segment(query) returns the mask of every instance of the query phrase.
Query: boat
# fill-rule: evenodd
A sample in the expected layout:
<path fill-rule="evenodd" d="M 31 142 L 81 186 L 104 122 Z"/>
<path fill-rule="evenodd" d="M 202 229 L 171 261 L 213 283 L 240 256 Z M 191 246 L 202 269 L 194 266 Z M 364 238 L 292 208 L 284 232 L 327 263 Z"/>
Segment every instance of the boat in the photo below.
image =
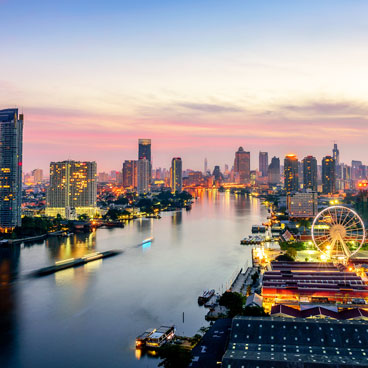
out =
<path fill-rule="evenodd" d="M 202 295 L 198 297 L 198 304 L 201 305 L 205 304 L 215 293 L 215 290 L 213 289 L 209 290 L 205 290 Z"/>
<path fill-rule="evenodd" d="M 255 233 L 265 233 L 266 231 L 266 227 L 263 225 L 253 225 L 252 227 L 252 231 L 253 235 Z"/>
<path fill-rule="evenodd" d="M 153 241 L 153 237 L 151 237 L 144 239 L 142 242 L 142 244 L 148 243 Z"/>
<path fill-rule="evenodd" d="M 152 349 L 158 348 L 170 341 L 175 337 L 175 326 L 160 326 L 160 327 L 147 337 L 145 344 L 146 348 L 154 348 Z"/>
<path fill-rule="evenodd" d="M 148 338 L 157 330 L 153 328 L 147 330 L 136 338 L 136 347 L 144 347 Z"/>

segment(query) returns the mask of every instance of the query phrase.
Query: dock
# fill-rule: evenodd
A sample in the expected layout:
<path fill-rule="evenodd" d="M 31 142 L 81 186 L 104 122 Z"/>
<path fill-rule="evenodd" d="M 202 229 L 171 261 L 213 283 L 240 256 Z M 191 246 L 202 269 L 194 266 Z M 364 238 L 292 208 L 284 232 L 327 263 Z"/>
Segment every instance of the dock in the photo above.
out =
<path fill-rule="evenodd" d="M 72 258 L 56 262 L 54 265 L 42 268 L 34 271 L 30 273 L 30 276 L 40 277 L 52 274 L 62 270 L 68 269 L 69 268 L 78 267 L 93 261 L 110 257 L 115 256 L 122 253 L 124 251 L 116 250 L 110 250 L 103 252 L 97 252 L 89 254 L 81 258 Z"/>

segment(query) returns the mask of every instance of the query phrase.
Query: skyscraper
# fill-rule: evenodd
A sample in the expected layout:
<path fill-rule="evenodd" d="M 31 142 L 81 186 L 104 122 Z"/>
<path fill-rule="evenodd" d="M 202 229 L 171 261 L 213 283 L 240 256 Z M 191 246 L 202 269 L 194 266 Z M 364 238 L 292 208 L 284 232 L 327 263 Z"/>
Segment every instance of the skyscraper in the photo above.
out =
<path fill-rule="evenodd" d="M 50 162 L 50 185 L 47 192 L 47 200 L 46 215 L 53 217 L 59 214 L 64 217 L 69 218 L 74 218 L 78 215 L 86 214 L 91 217 L 97 213 L 97 167 L 96 162 L 84 162 L 68 160 L 60 162 Z"/>
<path fill-rule="evenodd" d="M 123 164 L 123 186 L 126 188 L 136 188 L 137 186 L 137 161 L 135 160 L 125 160 Z"/>
<path fill-rule="evenodd" d="M 146 158 L 142 158 L 137 161 L 137 190 L 139 194 L 149 193 L 149 187 L 151 175 L 150 174 L 150 167 L 151 169 L 150 163 Z"/>
<path fill-rule="evenodd" d="M 171 188 L 173 192 L 181 192 L 182 190 L 182 161 L 180 157 L 175 157 L 172 159 L 171 170 Z"/>
<path fill-rule="evenodd" d="M 336 188 L 335 166 L 335 162 L 332 156 L 325 156 L 322 161 L 322 192 L 325 194 L 332 194 L 335 192 Z"/>
<path fill-rule="evenodd" d="M 23 114 L 18 114 L 18 109 L 6 109 L 0 111 L 0 232 L 6 232 L 10 231 L 16 227 L 21 225 L 21 211 L 22 189 L 22 155 L 23 133 Z"/>
<path fill-rule="evenodd" d="M 280 160 L 279 158 L 274 156 L 271 160 L 271 162 L 268 168 L 268 181 L 269 185 L 276 185 L 280 183 Z"/>
<path fill-rule="evenodd" d="M 261 152 L 260 150 L 259 155 L 259 170 L 260 172 L 262 177 L 266 177 L 268 173 L 268 152 Z"/>
<path fill-rule="evenodd" d="M 204 160 L 204 175 L 207 175 L 208 166 L 208 162 L 206 157 Z"/>
<path fill-rule="evenodd" d="M 312 156 L 308 156 L 303 159 L 303 189 L 310 189 L 314 191 L 317 191 L 317 161 L 315 157 Z"/>
<path fill-rule="evenodd" d="M 335 162 L 336 165 L 339 165 L 340 164 L 339 157 L 339 151 L 337 145 L 338 144 L 334 144 L 333 153 L 333 158 Z"/>
<path fill-rule="evenodd" d="M 34 183 L 39 184 L 41 184 L 43 179 L 43 170 L 41 169 L 36 169 L 32 171 L 32 175 L 34 180 Z"/>
<path fill-rule="evenodd" d="M 151 139 L 139 139 L 138 142 L 139 147 L 138 150 L 138 159 L 142 159 L 144 158 L 148 160 L 150 164 L 152 163 L 151 158 Z"/>
<path fill-rule="evenodd" d="M 293 192 L 297 192 L 299 189 L 299 181 L 298 164 L 298 160 L 297 156 L 293 154 L 290 154 L 285 157 L 284 162 L 284 187 L 288 195 L 289 194 Z"/>
<path fill-rule="evenodd" d="M 241 184 L 246 184 L 250 183 L 250 152 L 248 152 L 244 151 L 243 147 L 239 147 L 238 151 L 235 154 L 234 167 L 234 171 L 236 178 L 237 181 Z"/>

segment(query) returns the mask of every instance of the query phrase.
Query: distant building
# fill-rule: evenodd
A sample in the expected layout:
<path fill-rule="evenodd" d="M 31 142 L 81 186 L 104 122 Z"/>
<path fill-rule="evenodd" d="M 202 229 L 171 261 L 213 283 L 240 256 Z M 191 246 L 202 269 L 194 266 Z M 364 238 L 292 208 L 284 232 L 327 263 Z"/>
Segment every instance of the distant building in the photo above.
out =
<path fill-rule="evenodd" d="M 149 193 L 149 187 L 151 175 L 150 174 L 150 163 L 147 159 L 143 158 L 137 161 L 137 190 L 139 194 Z"/>
<path fill-rule="evenodd" d="M 60 162 L 50 162 L 50 185 L 47 192 L 47 199 L 46 216 L 56 217 L 59 213 L 62 217 L 73 218 L 79 215 L 86 214 L 91 217 L 97 213 L 97 176 L 96 172 L 97 168 L 96 162 L 84 162 L 67 160 Z"/>
<path fill-rule="evenodd" d="M 138 142 L 138 159 L 144 159 L 148 160 L 149 164 L 149 183 L 151 182 L 152 174 L 152 166 L 151 147 L 151 139 L 139 139 Z"/>
<path fill-rule="evenodd" d="M 288 194 L 299 190 L 299 179 L 298 164 L 298 160 L 297 156 L 293 154 L 290 154 L 285 157 L 284 164 L 284 185 L 285 189 Z"/>
<path fill-rule="evenodd" d="M 0 232 L 9 232 L 17 226 L 21 226 L 22 181 L 22 157 L 23 135 L 23 114 L 18 114 L 18 109 L 6 109 L 0 111 Z"/>
<path fill-rule="evenodd" d="M 243 147 L 239 147 L 238 151 L 235 153 L 234 168 L 234 173 L 237 179 L 240 184 L 249 184 L 250 182 L 250 152 L 248 152 L 244 151 Z"/>
<path fill-rule="evenodd" d="M 123 164 L 123 184 L 124 188 L 137 188 L 137 161 L 135 160 L 125 160 Z"/>
<path fill-rule="evenodd" d="M 43 170 L 41 169 L 36 169 L 32 171 L 32 175 L 33 177 L 34 183 L 39 184 L 41 184 L 43 179 Z"/>
<path fill-rule="evenodd" d="M 274 156 L 271 160 L 271 162 L 268 168 L 268 184 L 271 185 L 276 185 L 280 183 L 280 160 L 279 158 Z"/>
<path fill-rule="evenodd" d="M 330 156 L 327 156 L 323 158 L 322 163 L 322 192 L 325 194 L 331 194 L 335 193 L 336 189 L 335 184 L 336 186 L 335 169 L 335 163 L 334 159 Z"/>
<path fill-rule="evenodd" d="M 314 217 L 318 212 L 318 196 L 317 192 L 297 192 L 288 196 L 288 210 L 290 218 L 307 218 Z"/>
<path fill-rule="evenodd" d="M 175 157 L 172 159 L 171 170 L 171 188 L 173 192 L 181 192 L 182 190 L 182 161 L 180 157 Z"/>
<path fill-rule="evenodd" d="M 213 175 L 215 180 L 219 181 L 220 179 L 220 182 L 223 178 L 223 176 L 220 169 L 220 166 L 216 165 L 214 168 L 212 175 Z"/>
<path fill-rule="evenodd" d="M 204 175 L 207 175 L 208 166 L 208 162 L 206 157 L 204 160 Z"/>
<path fill-rule="evenodd" d="M 310 189 L 314 191 L 317 191 L 318 184 L 317 179 L 317 161 L 315 157 L 311 156 L 308 156 L 303 159 L 303 189 Z"/>
<path fill-rule="evenodd" d="M 267 177 L 268 173 L 268 152 L 259 152 L 259 170 L 262 177 Z"/>
<path fill-rule="evenodd" d="M 110 178 L 108 173 L 104 172 L 100 172 L 99 174 L 98 172 L 98 182 L 101 183 L 105 183 L 109 182 L 109 180 Z"/>

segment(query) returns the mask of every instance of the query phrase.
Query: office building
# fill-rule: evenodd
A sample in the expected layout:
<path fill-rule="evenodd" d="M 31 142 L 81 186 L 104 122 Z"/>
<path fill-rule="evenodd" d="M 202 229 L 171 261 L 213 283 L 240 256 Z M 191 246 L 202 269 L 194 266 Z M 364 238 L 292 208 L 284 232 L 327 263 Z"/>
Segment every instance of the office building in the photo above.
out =
<path fill-rule="evenodd" d="M 36 184 L 41 184 L 43 179 L 43 170 L 41 169 L 36 169 L 32 171 L 33 181 Z"/>
<path fill-rule="evenodd" d="M 268 184 L 272 186 L 272 185 L 276 185 L 280 183 L 280 160 L 279 158 L 274 156 L 271 160 L 271 162 L 268 168 Z"/>
<path fill-rule="evenodd" d="M 208 167 L 208 162 L 206 157 L 204 160 L 204 175 L 207 175 Z"/>
<path fill-rule="evenodd" d="M 261 176 L 263 177 L 267 177 L 268 173 L 268 152 L 259 152 L 259 171 Z"/>
<path fill-rule="evenodd" d="M 123 184 L 124 188 L 137 188 L 137 161 L 135 160 L 125 160 L 123 164 Z"/>
<path fill-rule="evenodd" d="M 310 192 L 296 192 L 292 194 L 287 197 L 288 212 L 290 218 L 310 218 L 316 216 L 318 212 L 318 196 L 317 192 L 308 191 Z"/>
<path fill-rule="evenodd" d="M 289 193 L 295 192 L 299 190 L 299 177 L 298 164 L 298 160 L 297 156 L 293 154 L 290 154 L 285 157 L 284 162 L 284 187 L 288 195 Z"/>
<path fill-rule="evenodd" d="M 139 139 L 138 142 L 139 147 L 138 148 L 138 159 L 145 159 L 152 163 L 151 156 L 151 139 Z"/>
<path fill-rule="evenodd" d="M 175 157 L 172 159 L 171 168 L 171 188 L 173 192 L 181 192 L 182 190 L 182 161 L 180 157 Z"/>
<path fill-rule="evenodd" d="M 322 163 L 322 190 L 323 194 L 331 194 L 335 193 L 336 189 L 335 167 L 335 163 L 333 157 L 329 156 L 327 156 L 323 158 Z"/>
<path fill-rule="evenodd" d="M 250 152 L 248 152 L 244 151 L 243 147 L 239 147 L 238 151 L 235 153 L 234 168 L 235 179 L 238 183 L 243 184 L 249 184 L 250 182 Z"/>
<path fill-rule="evenodd" d="M 334 143 L 333 154 L 333 159 L 335 160 L 335 164 L 338 165 L 340 164 L 340 161 L 339 150 L 336 143 L 335 145 Z"/>
<path fill-rule="evenodd" d="M 22 157 L 23 135 L 23 114 L 18 114 L 18 109 L 6 109 L 0 111 L 0 232 L 10 232 L 17 226 L 21 226 L 22 179 Z"/>
<path fill-rule="evenodd" d="M 139 194 L 144 194 L 149 192 L 149 187 L 151 175 L 150 174 L 150 167 L 151 169 L 150 163 L 146 158 L 142 158 L 137 161 L 137 190 Z"/>
<path fill-rule="evenodd" d="M 92 218 L 97 212 L 97 167 L 96 162 L 86 162 L 68 160 L 60 162 L 50 162 L 50 185 L 47 192 L 47 199 L 46 216 L 56 217 L 59 213 L 63 217 L 70 219 L 75 219 L 79 215 L 86 214 Z"/>
<path fill-rule="evenodd" d="M 314 191 L 317 191 L 317 161 L 315 157 L 311 156 L 308 156 L 303 159 L 303 189 L 310 189 Z"/>

